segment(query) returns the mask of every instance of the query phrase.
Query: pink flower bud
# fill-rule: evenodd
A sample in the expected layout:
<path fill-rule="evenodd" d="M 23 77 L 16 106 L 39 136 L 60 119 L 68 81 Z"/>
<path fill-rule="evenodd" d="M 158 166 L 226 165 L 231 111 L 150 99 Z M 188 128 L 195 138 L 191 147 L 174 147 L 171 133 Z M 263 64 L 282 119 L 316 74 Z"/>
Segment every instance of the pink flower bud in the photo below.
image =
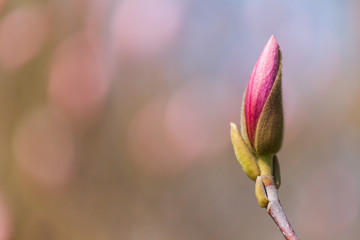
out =
<path fill-rule="evenodd" d="M 258 145 L 261 144 L 260 148 L 260 152 L 265 149 L 271 151 L 275 151 L 280 149 L 282 138 L 283 119 L 282 112 L 281 89 L 281 54 L 279 46 L 275 37 L 271 36 L 254 67 L 249 80 L 244 101 L 244 111 L 247 136 L 251 145 L 255 152 L 258 152 Z M 269 144 L 275 145 L 277 147 L 269 146 Z M 260 118 L 262 118 L 262 123 L 259 123 Z M 268 142 L 276 140 L 276 143 Z M 267 103 L 266 110 L 264 110 L 266 105 Z M 275 95 L 271 97 L 270 95 Z"/>

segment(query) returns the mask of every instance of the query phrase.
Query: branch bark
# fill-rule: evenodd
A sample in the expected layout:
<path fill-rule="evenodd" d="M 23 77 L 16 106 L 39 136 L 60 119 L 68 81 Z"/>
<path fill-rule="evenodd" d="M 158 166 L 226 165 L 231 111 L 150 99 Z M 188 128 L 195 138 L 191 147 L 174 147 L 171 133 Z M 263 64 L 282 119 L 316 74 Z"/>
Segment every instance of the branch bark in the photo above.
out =
<path fill-rule="evenodd" d="M 267 206 L 267 212 L 272 218 L 282 233 L 286 240 L 297 240 L 299 239 L 296 235 L 289 221 L 288 221 L 283 209 L 279 200 L 277 191 L 276 187 L 274 183 L 273 176 L 262 176 L 262 178 L 266 191 L 266 192 L 269 202 Z"/>

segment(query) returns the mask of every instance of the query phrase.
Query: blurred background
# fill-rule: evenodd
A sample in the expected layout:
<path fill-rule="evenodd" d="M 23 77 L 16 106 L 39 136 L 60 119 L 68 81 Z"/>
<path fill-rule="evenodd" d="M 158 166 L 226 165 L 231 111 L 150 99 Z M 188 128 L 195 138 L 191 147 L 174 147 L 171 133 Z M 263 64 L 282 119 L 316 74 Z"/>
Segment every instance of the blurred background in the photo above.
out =
<path fill-rule="evenodd" d="M 196 0 L 0 0 L 0 240 L 79 240 L 116 240 L 197 240 L 282 239 L 281 234 L 265 211 L 258 207 L 254 193 L 254 185 L 242 171 L 234 156 L 229 136 L 229 122 L 239 122 L 242 97 L 253 66 L 270 36 L 275 33 L 283 53 L 283 85 L 285 116 L 285 136 L 282 149 L 278 155 L 282 171 L 282 185 L 279 194 L 289 219 L 301 239 L 315 240 L 358 239 L 360 234 L 360 67 L 360 1 L 320 1 Z"/>

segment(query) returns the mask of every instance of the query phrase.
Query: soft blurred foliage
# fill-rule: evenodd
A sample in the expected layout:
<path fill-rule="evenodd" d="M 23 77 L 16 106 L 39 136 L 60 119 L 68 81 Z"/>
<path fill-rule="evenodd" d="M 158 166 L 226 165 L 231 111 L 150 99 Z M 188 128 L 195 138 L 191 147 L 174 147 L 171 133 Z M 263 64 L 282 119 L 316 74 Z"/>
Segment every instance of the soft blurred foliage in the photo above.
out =
<path fill-rule="evenodd" d="M 158 240 L 281 239 L 281 234 L 265 211 L 257 206 L 253 184 L 242 171 L 234 156 L 229 137 L 230 121 L 239 122 L 242 96 L 253 66 L 270 35 L 275 33 L 283 53 L 283 87 L 286 123 L 284 144 L 279 156 L 282 173 L 281 199 L 286 212 L 300 238 L 311 240 L 358 239 L 360 234 L 360 68 L 360 2 L 355 0 L 329 1 L 189 0 L 0 0 L 0 240 L 16 239 L 73 240 L 81 239 L 94 240 L 122 239 L 127 240 Z"/>

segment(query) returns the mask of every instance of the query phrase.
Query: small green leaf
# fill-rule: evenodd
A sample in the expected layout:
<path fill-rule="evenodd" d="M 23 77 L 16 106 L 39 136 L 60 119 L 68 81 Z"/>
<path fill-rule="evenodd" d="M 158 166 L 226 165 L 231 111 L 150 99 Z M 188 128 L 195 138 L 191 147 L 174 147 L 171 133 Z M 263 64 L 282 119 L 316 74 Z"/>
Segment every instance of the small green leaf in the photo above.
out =
<path fill-rule="evenodd" d="M 236 157 L 242 168 L 249 178 L 255 181 L 256 177 L 260 175 L 260 170 L 257 164 L 255 156 L 252 153 L 244 141 L 237 128 L 236 124 L 232 123 L 231 124 L 231 139 Z"/>

